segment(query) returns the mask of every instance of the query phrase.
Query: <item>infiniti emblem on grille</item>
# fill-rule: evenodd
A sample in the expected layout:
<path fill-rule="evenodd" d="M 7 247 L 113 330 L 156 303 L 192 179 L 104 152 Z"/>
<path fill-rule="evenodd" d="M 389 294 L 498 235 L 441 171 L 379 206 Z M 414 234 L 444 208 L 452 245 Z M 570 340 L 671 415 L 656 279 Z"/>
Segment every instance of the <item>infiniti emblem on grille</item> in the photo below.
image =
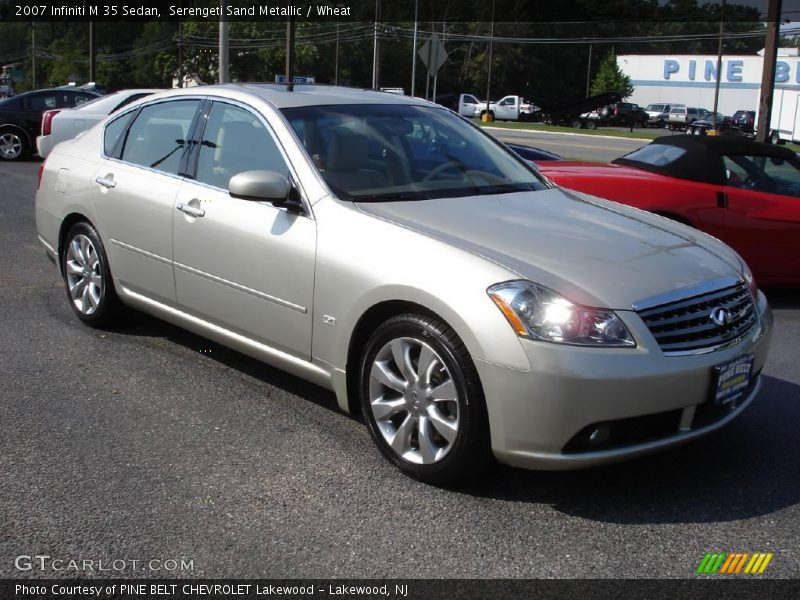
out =
<path fill-rule="evenodd" d="M 709 317 L 712 322 L 718 326 L 724 326 L 731 322 L 732 316 L 731 312 L 727 309 L 722 307 L 717 307 L 710 312 Z"/>

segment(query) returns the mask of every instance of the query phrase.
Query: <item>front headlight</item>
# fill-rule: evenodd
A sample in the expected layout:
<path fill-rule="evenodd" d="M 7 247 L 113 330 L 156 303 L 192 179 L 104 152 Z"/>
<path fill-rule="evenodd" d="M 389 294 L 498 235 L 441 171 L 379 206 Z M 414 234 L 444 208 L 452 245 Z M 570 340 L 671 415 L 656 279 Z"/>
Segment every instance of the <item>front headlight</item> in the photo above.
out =
<path fill-rule="evenodd" d="M 619 317 L 611 310 L 576 305 L 552 290 L 528 281 L 512 281 L 491 286 L 487 292 L 519 336 L 558 343 L 593 346 L 620 347 L 636 347 L 634 339 Z"/>

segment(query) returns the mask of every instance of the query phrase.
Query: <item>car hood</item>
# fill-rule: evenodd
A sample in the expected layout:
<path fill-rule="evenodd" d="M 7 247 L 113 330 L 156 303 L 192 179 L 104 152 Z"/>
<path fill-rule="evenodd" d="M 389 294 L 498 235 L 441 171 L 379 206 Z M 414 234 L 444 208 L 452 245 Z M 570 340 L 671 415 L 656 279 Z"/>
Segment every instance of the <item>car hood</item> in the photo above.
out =
<path fill-rule="evenodd" d="M 552 288 L 577 303 L 629 311 L 635 301 L 705 281 L 738 274 L 741 267 L 735 253 L 714 238 L 658 216 L 612 202 L 557 188 L 542 191 L 417 201 L 356 203 L 360 210 L 500 264 L 519 276 Z M 440 265 L 444 269 L 457 266 Z"/>

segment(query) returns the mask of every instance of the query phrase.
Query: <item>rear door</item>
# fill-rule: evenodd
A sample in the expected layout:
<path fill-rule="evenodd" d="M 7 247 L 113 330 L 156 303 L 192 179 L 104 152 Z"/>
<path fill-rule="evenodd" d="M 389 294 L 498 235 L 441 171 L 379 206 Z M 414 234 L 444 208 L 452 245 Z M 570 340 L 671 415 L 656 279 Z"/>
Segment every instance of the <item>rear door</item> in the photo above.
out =
<path fill-rule="evenodd" d="M 758 278 L 777 284 L 800 281 L 800 201 L 800 170 L 787 161 L 775 160 L 765 157 L 741 156 L 726 156 L 724 159 L 729 181 L 725 187 L 727 198 L 725 241 L 741 254 Z"/>
<path fill-rule="evenodd" d="M 128 111 L 109 123 L 104 130 L 104 154 L 92 180 L 93 198 L 99 227 L 106 243 L 111 269 L 119 283 L 128 290 L 171 305 L 176 301 L 173 271 L 172 226 L 175 199 L 183 177 L 188 136 L 202 100 L 198 98 L 181 98 L 154 103 L 137 110 Z"/>

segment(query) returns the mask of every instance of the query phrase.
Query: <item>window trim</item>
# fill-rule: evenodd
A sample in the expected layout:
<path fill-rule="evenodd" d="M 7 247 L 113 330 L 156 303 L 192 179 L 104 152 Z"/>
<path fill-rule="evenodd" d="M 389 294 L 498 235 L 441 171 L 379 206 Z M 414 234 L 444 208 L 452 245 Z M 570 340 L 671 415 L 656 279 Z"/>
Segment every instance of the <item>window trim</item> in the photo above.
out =
<path fill-rule="evenodd" d="M 218 96 L 208 96 L 201 110 L 195 127 L 192 131 L 190 149 L 187 158 L 186 179 L 197 185 L 213 190 L 221 192 L 232 198 L 228 190 L 197 180 L 197 169 L 199 162 L 200 143 L 208 122 L 208 116 L 215 103 L 228 104 L 246 111 L 255 116 L 262 124 L 274 142 L 288 168 L 290 183 L 298 190 L 304 209 L 304 215 L 313 219 L 313 215 L 307 193 L 283 144 L 265 117 L 252 106 L 240 101 L 230 98 Z"/>
<path fill-rule="evenodd" d="M 192 148 L 193 133 L 207 97 L 202 95 L 177 95 L 169 97 L 154 99 L 153 101 L 138 105 L 117 115 L 114 115 L 114 119 L 107 121 L 103 126 L 103 136 L 100 146 L 101 158 L 126 165 L 133 168 L 137 168 L 157 174 L 182 180 L 187 178 L 186 173 L 186 159 Z M 136 113 L 123 132 L 116 144 L 112 154 L 117 154 L 121 152 L 120 144 L 126 139 L 132 125 L 138 117 L 140 112 L 146 108 L 162 103 L 182 100 L 197 100 L 199 103 L 189 127 L 187 138 L 188 144 L 182 155 L 178 174 L 172 173 L 123 160 L 121 156 L 109 156 L 105 154 L 105 142 L 106 129 L 110 123 L 132 112 Z"/>

